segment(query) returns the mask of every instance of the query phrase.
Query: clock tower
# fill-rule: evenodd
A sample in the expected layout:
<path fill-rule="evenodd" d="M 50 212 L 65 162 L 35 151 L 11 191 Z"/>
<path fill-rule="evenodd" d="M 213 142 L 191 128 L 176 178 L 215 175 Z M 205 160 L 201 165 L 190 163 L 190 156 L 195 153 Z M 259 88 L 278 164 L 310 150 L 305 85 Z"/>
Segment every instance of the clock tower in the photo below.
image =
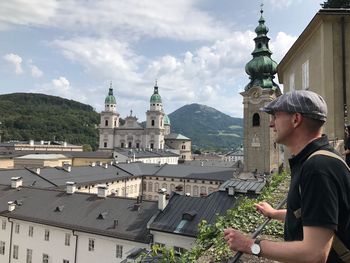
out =
<path fill-rule="evenodd" d="M 268 174 L 278 168 L 279 164 L 279 147 L 275 141 L 275 136 L 273 130 L 269 127 L 270 115 L 260 112 L 260 109 L 282 94 L 278 86 L 273 80 L 277 70 L 277 63 L 271 57 L 272 53 L 268 47 L 269 39 L 267 36 L 268 29 L 265 24 L 265 20 L 263 16 L 263 10 L 261 9 L 261 16 L 259 20 L 259 24 L 255 30 L 257 37 L 254 38 L 255 44 L 255 48 L 252 54 L 253 56 L 252 60 L 247 63 L 245 68 L 246 72 L 250 77 L 250 81 L 241 94 L 243 96 L 244 114 L 244 172 L 251 172 L 259 174 Z"/>

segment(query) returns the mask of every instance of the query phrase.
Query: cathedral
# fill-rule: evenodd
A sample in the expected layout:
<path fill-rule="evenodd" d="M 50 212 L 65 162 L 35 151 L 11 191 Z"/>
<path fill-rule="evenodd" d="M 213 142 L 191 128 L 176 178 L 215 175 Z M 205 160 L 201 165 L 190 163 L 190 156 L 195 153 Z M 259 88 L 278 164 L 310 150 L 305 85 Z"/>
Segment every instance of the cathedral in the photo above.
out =
<path fill-rule="evenodd" d="M 113 94 L 112 86 L 110 86 L 108 95 L 105 100 L 105 110 L 101 112 L 100 133 L 99 150 L 113 150 L 116 148 L 126 148 L 158 150 L 163 150 L 165 147 L 165 136 L 170 134 L 170 122 L 168 117 L 164 112 L 161 96 L 159 94 L 157 82 L 154 87 L 154 91 L 150 99 L 150 105 L 149 109 L 146 113 L 146 124 L 143 128 L 137 121 L 137 117 L 132 115 L 132 111 L 131 110 L 130 115 L 125 118 L 124 124 L 120 124 L 119 120 L 120 116 L 117 110 L 117 106 L 115 97 Z"/>

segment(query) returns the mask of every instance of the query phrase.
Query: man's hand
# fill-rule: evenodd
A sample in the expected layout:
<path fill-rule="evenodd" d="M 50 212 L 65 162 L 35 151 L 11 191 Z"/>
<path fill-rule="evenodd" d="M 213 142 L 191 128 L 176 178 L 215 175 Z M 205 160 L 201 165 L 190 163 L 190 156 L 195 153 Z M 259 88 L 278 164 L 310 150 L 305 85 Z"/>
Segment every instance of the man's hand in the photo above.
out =
<path fill-rule="evenodd" d="M 250 249 L 254 242 L 254 240 L 246 236 L 237 230 L 230 228 L 224 230 L 224 238 L 226 241 L 230 249 L 234 251 L 239 251 L 244 253 L 251 254 L 251 249 Z"/>
<path fill-rule="evenodd" d="M 269 217 L 269 218 L 283 221 L 285 220 L 286 212 L 286 210 L 284 209 L 277 210 L 272 207 L 271 205 L 266 202 L 261 202 L 257 204 L 255 204 L 255 206 L 256 210 L 260 213 L 264 215 L 265 217 Z"/>
<path fill-rule="evenodd" d="M 261 202 L 259 203 L 254 205 L 257 211 L 262 214 L 266 217 L 268 217 L 273 218 L 274 212 L 275 214 L 276 209 L 274 209 L 271 205 L 266 202 Z"/>

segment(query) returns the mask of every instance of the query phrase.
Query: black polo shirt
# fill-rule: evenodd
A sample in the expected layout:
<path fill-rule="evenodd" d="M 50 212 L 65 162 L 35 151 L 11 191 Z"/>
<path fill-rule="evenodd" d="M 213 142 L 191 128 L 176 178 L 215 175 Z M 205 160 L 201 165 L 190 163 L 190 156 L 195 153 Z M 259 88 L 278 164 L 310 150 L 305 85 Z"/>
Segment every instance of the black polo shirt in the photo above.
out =
<path fill-rule="evenodd" d="M 332 152 L 336 152 L 329 144 L 327 136 L 324 135 L 308 144 L 301 152 L 289 160 L 291 171 L 291 182 L 287 202 L 287 213 L 285 223 L 285 241 L 303 240 L 303 226 L 315 226 L 327 228 L 335 231 L 338 236 L 349 249 L 350 247 L 350 173 L 344 164 L 339 160 L 332 157 L 321 155 L 316 155 L 307 160 L 312 153 L 318 150 L 327 150 Z M 335 253 L 332 249 L 327 262 L 340 262 Z M 301 207 L 301 217 L 298 219 L 293 213 Z"/>

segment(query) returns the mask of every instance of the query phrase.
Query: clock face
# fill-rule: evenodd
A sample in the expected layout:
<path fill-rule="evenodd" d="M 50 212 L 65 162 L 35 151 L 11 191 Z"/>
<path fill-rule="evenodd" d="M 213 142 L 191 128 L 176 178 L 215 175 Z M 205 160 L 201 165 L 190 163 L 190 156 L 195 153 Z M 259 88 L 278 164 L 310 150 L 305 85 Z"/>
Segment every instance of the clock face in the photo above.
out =
<path fill-rule="evenodd" d="M 251 247 L 251 251 L 254 255 L 258 255 L 260 253 L 260 249 L 261 250 L 259 245 L 257 244 L 253 244 Z"/>
<path fill-rule="evenodd" d="M 254 98 L 258 98 L 260 94 L 259 95 L 259 91 L 255 90 L 257 91 L 254 91 L 252 95 L 253 95 Z"/>

